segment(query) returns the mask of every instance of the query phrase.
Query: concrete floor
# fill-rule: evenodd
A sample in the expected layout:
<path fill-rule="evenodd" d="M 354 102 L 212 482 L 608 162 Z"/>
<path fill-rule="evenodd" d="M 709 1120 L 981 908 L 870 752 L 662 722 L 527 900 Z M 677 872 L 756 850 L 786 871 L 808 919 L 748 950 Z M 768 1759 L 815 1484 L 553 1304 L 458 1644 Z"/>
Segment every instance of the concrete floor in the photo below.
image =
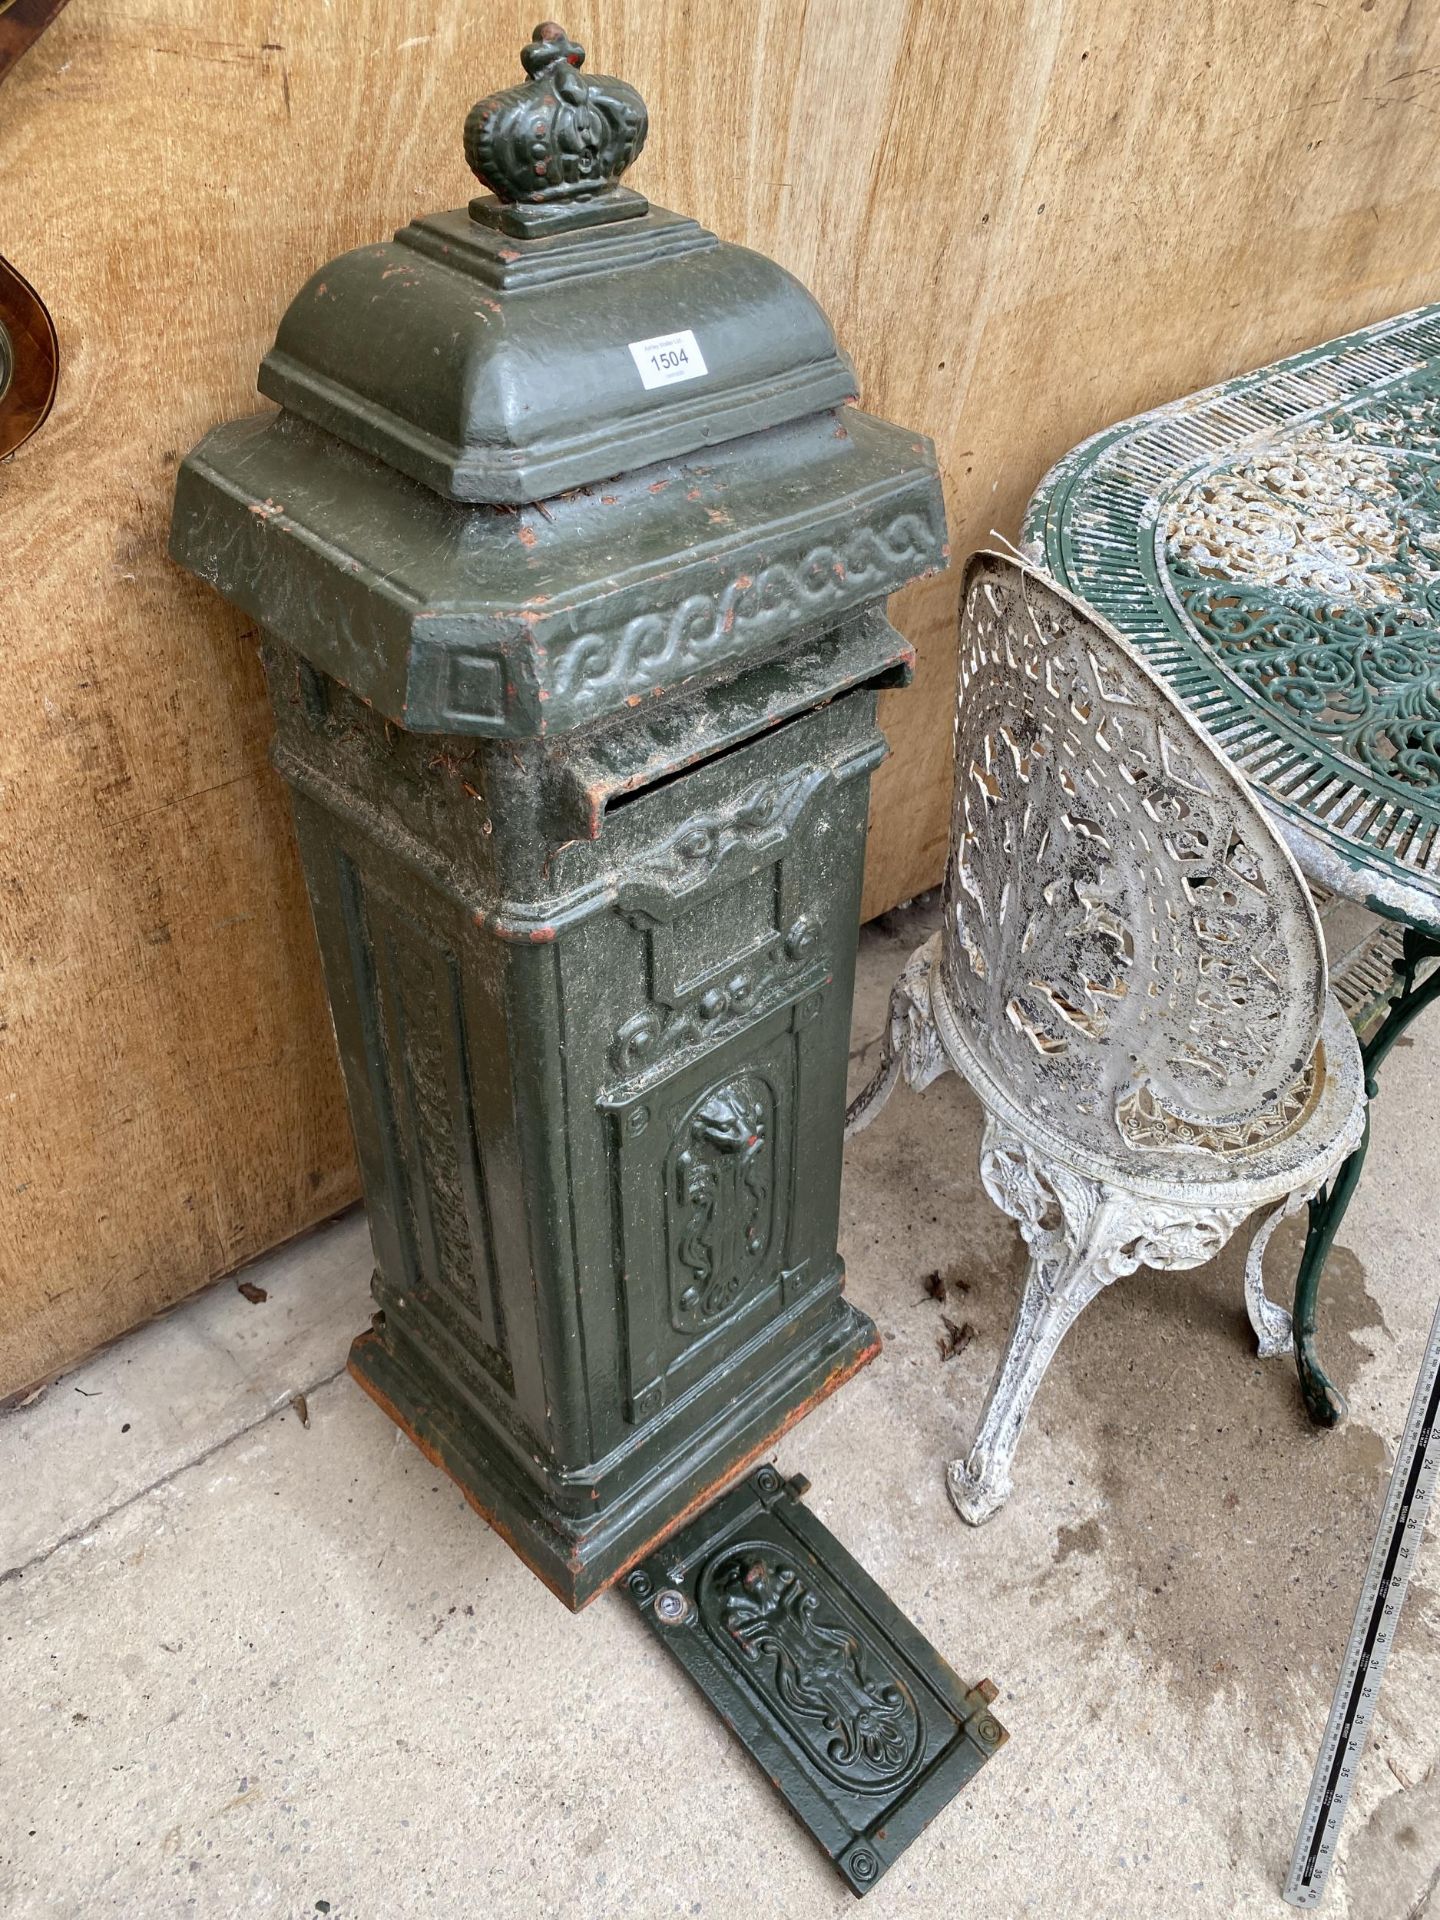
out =
<path fill-rule="evenodd" d="M 0 1912 L 7 1916 L 271 1916 L 385 1920 L 412 1915 L 826 1916 L 852 1910 L 848 1895 L 754 1767 L 617 1598 L 569 1616 L 341 1372 L 348 1339 L 368 1318 L 364 1221 L 351 1217 L 251 1269 L 257 1304 L 226 1283 L 0 1419 Z M 993 1675 L 1011 1742 L 868 1897 L 870 1916 L 1273 1916 L 1379 1501 L 1435 1298 L 1440 1030 L 1434 1023 L 1390 1064 L 1369 1171 L 1333 1266 L 1325 1349 L 1354 1409 L 1347 1428 L 1323 1438 L 1304 1424 L 1289 1362 L 1256 1362 L 1240 1308 L 1243 1240 L 1201 1273 L 1123 1281 L 1087 1311 L 1058 1356 L 1021 1450 L 1013 1503 L 982 1532 L 965 1529 L 946 1503 L 939 1468 L 969 1431 L 1007 1331 L 1022 1261 L 1017 1235 L 981 1194 L 976 1103 L 953 1077 L 918 1099 L 902 1093 L 848 1154 L 843 1235 L 853 1293 L 886 1335 L 884 1356 L 783 1441 L 778 1461 L 812 1479 L 811 1504 L 968 1680 Z M 1431 1539 L 1407 1608 L 1325 1910 L 1337 1920 L 1413 1920 L 1440 1909 L 1440 1542 Z M 865 932 L 856 1044 L 879 1032 L 889 980 L 925 922 L 911 912 Z M 940 1359 L 941 1312 L 975 1329 L 964 1352 Z M 941 1307 L 922 1284 L 935 1271 L 957 1288 Z M 1277 1275 L 1295 1255 L 1294 1235 L 1273 1250 Z"/>

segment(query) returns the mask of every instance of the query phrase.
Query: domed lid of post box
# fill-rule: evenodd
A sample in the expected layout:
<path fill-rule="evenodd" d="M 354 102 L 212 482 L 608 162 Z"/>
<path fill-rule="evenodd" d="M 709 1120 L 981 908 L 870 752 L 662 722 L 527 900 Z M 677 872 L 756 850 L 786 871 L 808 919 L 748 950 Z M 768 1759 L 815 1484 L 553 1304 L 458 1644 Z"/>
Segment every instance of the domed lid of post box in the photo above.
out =
<path fill-rule="evenodd" d="M 581 49 L 547 24 L 524 51 L 530 81 L 476 105 L 465 128 L 468 160 L 495 192 L 322 267 L 288 310 L 258 383 L 282 410 L 215 426 L 185 458 L 178 477 L 169 552 L 278 640 L 408 731 L 529 739 L 581 727 L 708 676 L 735 673 L 945 562 L 944 505 L 930 442 L 854 407 L 854 374 L 815 301 L 778 265 L 651 206 L 618 179 L 646 134 L 645 106 L 628 85 L 583 74 Z"/>
<path fill-rule="evenodd" d="M 416 220 L 386 244 L 360 248 L 320 268 L 292 303 L 260 371 L 265 395 L 457 502 L 509 504 L 532 501 L 778 424 L 855 397 L 855 375 L 815 300 L 779 265 L 658 207 L 619 183 L 647 138 L 647 111 L 638 93 L 624 82 L 582 72 L 586 52 L 553 23 L 543 23 L 521 55 L 529 80 L 476 103 L 465 126 L 465 157 L 489 192 L 463 209 Z"/>

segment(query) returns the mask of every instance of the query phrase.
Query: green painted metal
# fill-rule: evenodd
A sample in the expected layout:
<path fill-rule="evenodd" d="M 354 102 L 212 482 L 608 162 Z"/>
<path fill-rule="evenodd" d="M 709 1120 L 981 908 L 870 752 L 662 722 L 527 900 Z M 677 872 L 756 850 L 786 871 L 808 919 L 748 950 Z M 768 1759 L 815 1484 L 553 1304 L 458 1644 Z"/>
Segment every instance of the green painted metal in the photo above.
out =
<path fill-rule="evenodd" d="M 606 480 L 653 461 L 682 456 L 855 397 L 856 378 L 815 301 L 779 266 L 663 209 L 650 207 L 642 216 L 522 242 L 477 222 L 465 208 L 433 215 L 402 228 L 390 243 L 362 248 L 322 267 L 291 303 L 260 371 L 260 391 L 281 405 L 456 501 L 517 504 Z M 629 345 L 685 328 L 704 341 L 705 378 L 646 390 L 640 383 Z"/>
<path fill-rule="evenodd" d="M 592 224 L 640 210 L 633 204 L 641 198 L 619 188 L 620 178 L 641 151 L 648 133 L 648 113 L 642 97 L 626 83 L 604 76 L 580 75 L 587 54 L 555 22 L 542 22 L 520 56 L 529 81 L 478 102 L 466 120 L 464 140 L 467 163 L 501 206 L 484 206 L 476 216 L 483 219 L 496 212 L 505 230 L 524 236 L 538 231 L 553 231 L 555 218 Z"/>
<path fill-rule="evenodd" d="M 1440 950 L 1440 491 L 1440 306 L 1397 317 L 1105 430 L 1069 453 L 1046 477 L 1028 507 L 1023 537 L 1030 555 L 1121 629 L 1254 784 L 1311 880 L 1407 927 L 1385 1020 L 1364 1050 L 1368 1092 L 1393 1041 L 1435 996 L 1434 975 L 1417 986 L 1414 969 Z M 1344 1401 L 1319 1362 L 1315 1343 L 1318 1291 L 1325 1262 L 1360 1176 L 1370 1135 L 1310 1207 L 1310 1228 L 1297 1279 L 1294 1330 L 1302 1393 L 1311 1418 L 1326 1426 L 1344 1417 Z"/>
<path fill-rule="evenodd" d="M 884 749 L 874 723 L 876 687 L 906 675 L 909 649 L 874 612 L 764 664 L 764 695 L 744 679 L 677 703 L 668 755 L 656 751 L 663 710 L 633 715 L 593 736 L 504 746 L 404 734 L 276 645 L 268 653 L 280 769 L 291 785 L 371 1219 L 380 1323 L 355 1354 L 358 1375 L 569 1604 L 582 1603 L 818 1396 L 874 1352 L 874 1329 L 843 1300 L 836 1234 L 845 1071 L 869 775 Z M 815 705 L 821 657 L 839 694 Z"/>
<path fill-rule="evenodd" d="M 1310 878 L 1440 937 L 1440 650 L 1433 641 L 1440 566 L 1429 544 L 1440 527 L 1434 472 L 1440 445 L 1440 306 L 1386 322 L 1110 428 L 1078 447 L 1046 475 L 1027 512 L 1023 541 L 1032 556 L 1123 631 L 1257 787 Z"/>
<path fill-rule="evenodd" d="M 823 629 L 944 559 L 944 519 L 929 443 L 849 408 L 714 446 L 701 461 L 661 462 L 604 485 L 515 508 L 461 508 L 288 413 L 233 422 L 214 429 L 184 461 L 178 483 L 170 552 L 266 628 L 407 731 L 500 738 L 557 734 L 633 708 L 701 675 L 734 671 L 804 628 Z"/>
<path fill-rule="evenodd" d="M 625 1589 L 643 1619 L 751 1754 L 857 1895 L 867 1894 L 916 1836 L 963 1788 L 1008 1737 L 990 1707 L 997 1691 L 989 1680 L 968 1688 L 829 1531 L 802 1504 L 809 1484 L 799 1475 L 787 1482 L 769 1466 L 761 1468 L 630 1573 Z"/>
<path fill-rule="evenodd" d="M 1330 779 L 1346 779 L 1358 765 L 1370 791 L 1414 812 L 1433 831 L 1440 822 L 1440 680 L 1433 640 L 1440 571 L 1440 363 L 1427 363 L 1377 396 L 1338 406 L 1285 441 L 1267 440 L 1208 470 L 1171 502 L 1164 549 L 1165 575 L 1189 622 L 1252 699 L 1298 725 Z"/>
<path fill-rule="evenodd" d="M 1321 1365 L 1316 1348 L 1317 1315 L 1320 1281 L 1337 1232 L 1356 1190 L 1370 1144 L 1370 1116 L 1367 1108 L 1365 1131 L 1358 1149 L 1341 1165 L 1332 1181 L 1308 1203 L 1309 1226 L 1296 1281 L 1293 1329 L 1302 1393 L 1309 1417 L 1319 1426 L 1337 1426 L 1348 1412 L 1345 1399 Z M 1379 1070 L 1387 1055 L 1417 1017 L 1440 995 L 1440 966 L 1432 967 L 1421 980 L 1420 969 L 1440 960 L 1440 942 L 1419 930 L 1406 928 L 1388 1004 L 1374 1033 L 1362 1048 L 1367 1099 L 1377 1096 Z"/>
<path fill-rule="evenodd" d="M 352 1355 L 355 1375 L 570 1606 L 580 1606 L 729 1481 L 784 1428 L 878 1349 L 874 1327 L 844 1300 L 836 1234 L 851 991 L 878 691 L 909 679 L 911 651 L 883 617 L 887 593 L 945 560 L 943 505 L 929 442 L 838 404 L 852 383 L 819 309 L 780 272 L 614 185 L 608 110 L 570 89 L 541 115 L 562 172 L 595 134 L 595 188 L 528 204 L 483 200 L 321 269 L 288 313 L 262 381 L 284 410 L 216 428 L 186 460 L 177 487 L 171 553 L 260 624 L 277 726 L 274 761 L 290 785 L 371 1221 L 379 1315 Z M 627 341 L 686 327 L 707 373 L 651 386 Z M 532 231 L 504 226 L 510 204 L 560 211 Z"/>
<path fill-rule="evenodd" d="M 523 53 L 531 82 L 478 102 L 466 124 L 466 158 L 496 194 L 409 224 L 390 243 L 359 248 L 321 267 L 292 302 L 261 368 L 259 389 L 282 406 L 456 501 L 519 504 L 601 482 L 655 461 L 680 457 L 854 399 L 855 373 L 814 298 L 780 266 L 618 186 L 619 174 L 644 141 L 644 102 L 622 82 L 579 75 L 583 50 L 547 26 Z M 688 361 L 643 384 L 632 349 L 684 332 Z"/>

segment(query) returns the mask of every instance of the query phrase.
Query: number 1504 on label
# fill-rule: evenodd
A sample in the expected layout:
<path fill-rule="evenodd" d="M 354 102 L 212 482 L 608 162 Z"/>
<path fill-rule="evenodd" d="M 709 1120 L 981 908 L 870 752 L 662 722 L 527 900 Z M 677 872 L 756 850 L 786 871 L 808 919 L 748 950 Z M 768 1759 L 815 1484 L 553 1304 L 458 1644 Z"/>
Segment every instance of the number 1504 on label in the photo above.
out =
<path fill-rule="evenodd" d="M 708 370 L 693 332 L 689 329 L 628 344 L 643 384 L 647 390 L 675 384 L 704 376 Z"/>

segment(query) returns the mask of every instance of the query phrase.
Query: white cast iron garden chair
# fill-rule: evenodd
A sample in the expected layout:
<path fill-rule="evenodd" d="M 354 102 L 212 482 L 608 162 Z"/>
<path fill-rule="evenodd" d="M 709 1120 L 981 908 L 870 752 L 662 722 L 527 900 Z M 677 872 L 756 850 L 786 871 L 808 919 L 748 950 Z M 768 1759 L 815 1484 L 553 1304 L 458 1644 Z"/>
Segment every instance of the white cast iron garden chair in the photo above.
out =
<path fill-rule="evenodd" d="M 950 1497 L 965 1520 L 980 1524 L 1008 1498 L 1013 1455 L 1034 1394 L 1065 1331 L 1101 1287 L 1140 1268 L 1186 1269 L 1208 1262 L 1257 1208 L 1272 1209 L 1253 1239 L 1245 1276 L 1247 1308 L 1264 1356 L 1290 1349 L 1290 1316 L 1264 1294 L 1260 1260 L 1273 1226 L 1314 1192 L 1360 1140 L 1364 1092 L 1357 1040 L 1327 987 L 1324 944 L 1301 872 L 1240 777 L 1117 633 L 1038 571 L 993 553 L 972 560 L 963 587 L 955 745 L 956 776 L 942 931 L 912 956 L 894 990 L 879 1072 L 850 1107 L 849 1133 L 870 1123 L 901 1075 L 918 1091 L 951 1067 L 964 1075 L 986 1108 L 980 1175 L 993 1201 L 1018 1221 L 1031 1257 L 1012 1332 L 968 1456 L 948 1467 Z"/>

